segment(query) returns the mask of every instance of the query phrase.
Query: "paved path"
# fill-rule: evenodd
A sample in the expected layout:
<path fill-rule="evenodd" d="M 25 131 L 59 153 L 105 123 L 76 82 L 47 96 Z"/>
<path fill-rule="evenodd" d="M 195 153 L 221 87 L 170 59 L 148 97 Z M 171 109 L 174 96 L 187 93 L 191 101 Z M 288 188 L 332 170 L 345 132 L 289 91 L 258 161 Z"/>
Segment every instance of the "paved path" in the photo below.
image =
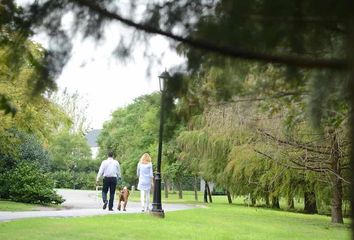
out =
<path fill-rule="evenodd" d="M 101 200 L 97 196 L 96 191 L 76 190 L 58 189 L 57 192 L 67 200 L 61 205 L 65 208 L 63 209 L 56 210 L 32 211 L 16 212 L 4 211 L 0 211 L 0 221 L 8 221 L 12 220 L 28 218 L 45 217 L 68 217 L 91 216 L 97 215 L 118 214 L 141 213 L 141 208 L 139 202 L 128 202 L 127 211 L 118 211 L 116 208 L 116 202 L 114 211 L 103 210 Z M 182 204 L 163 204 L 163 208 L 165 212 L 173 211 L 190 209 L 196 207 L 192 205 Z"/>

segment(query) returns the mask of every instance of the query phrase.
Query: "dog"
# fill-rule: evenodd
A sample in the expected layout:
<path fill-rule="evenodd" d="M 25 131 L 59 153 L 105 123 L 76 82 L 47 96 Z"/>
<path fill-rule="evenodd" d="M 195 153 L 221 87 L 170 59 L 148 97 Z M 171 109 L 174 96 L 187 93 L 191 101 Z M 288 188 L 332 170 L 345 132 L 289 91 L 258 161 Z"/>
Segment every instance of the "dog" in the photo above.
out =
<path fill-rule="evenodd" d="M 119 200 L 117 209 L 120 211 L 121 209 L 121 202 L 124 202 L 123 207 L 123 211 L 126 211 L 126 208 L 128 200 L 130 193 L 127 187 L 125 185 L 122 190 L 119 193 Z"/>

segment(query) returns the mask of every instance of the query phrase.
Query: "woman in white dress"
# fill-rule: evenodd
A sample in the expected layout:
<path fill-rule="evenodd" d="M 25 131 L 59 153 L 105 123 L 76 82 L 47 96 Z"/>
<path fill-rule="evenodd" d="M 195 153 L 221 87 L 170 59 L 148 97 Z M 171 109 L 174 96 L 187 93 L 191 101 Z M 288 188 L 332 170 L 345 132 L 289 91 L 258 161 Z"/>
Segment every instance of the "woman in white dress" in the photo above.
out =
<path fill-rule="evenodd" d="M 150 156 L 148 153 L 144 153 L 140 159 L 140 160 L 137 167 L 137 176 L 139 177 L 138 190 L 140 190 L 140 194 L 141 200 L 142 211 L 149 211 L 150 193 L 151 186 L 153 178 L 153 169 Z"/>

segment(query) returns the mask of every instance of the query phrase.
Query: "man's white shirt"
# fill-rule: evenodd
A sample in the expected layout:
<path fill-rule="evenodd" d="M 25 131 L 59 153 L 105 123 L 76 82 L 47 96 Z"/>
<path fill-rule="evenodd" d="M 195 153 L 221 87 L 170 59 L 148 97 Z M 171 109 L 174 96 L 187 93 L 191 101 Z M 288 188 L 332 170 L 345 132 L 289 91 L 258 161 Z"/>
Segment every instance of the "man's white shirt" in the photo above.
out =
<path fill-rule="evenodd" d="M 96 180 L 98 181 L 101 176 L 106 177 L 114 177 L 121 178 L 121 175 L 120 166 L 118 161 L 113 159 L 114 158 L 109 158 L 103 161 L 102 162 L 99 169 Z"/>

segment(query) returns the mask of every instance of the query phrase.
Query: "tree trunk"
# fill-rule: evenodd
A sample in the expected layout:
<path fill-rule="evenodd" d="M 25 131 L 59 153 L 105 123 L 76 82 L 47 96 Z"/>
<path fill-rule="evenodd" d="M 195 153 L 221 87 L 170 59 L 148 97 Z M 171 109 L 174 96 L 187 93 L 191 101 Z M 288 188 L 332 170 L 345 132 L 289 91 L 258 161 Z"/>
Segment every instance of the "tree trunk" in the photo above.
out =
<path fill-rule="evenodd" d="M 271 206 L 270 205 L 269 195 L 270 194 L 266 193 L 265 198 L 265 202 L 267 207 Z"/>
<path fill-rule="evenodd" d="M 335 182 L 333 186 L 332 195 L 331 218 L 331 222 L 334 223 L 339 223 L 343 224 L 342 202 L 342 183 L 340 179 L 337 178 L 334 180 Z"/>
<path fill-rule="evenodd" d="M 278 197 L 274 197 L 273 195 L 272 200 L 272 208 L 280 209 L 279 200 L 279 198 Z"/>
<path fill-rule="evenodd" d="M 349 124 L 350 132 L 351 147 L 350 158 L 350 173 L 353 174 L 354 172 L 354 111 L 352 110 L 350 112 Z M 349 68 L 350 70 L 350 74 L 347 92 L 348 92 L 350 101 L 350 106 L 353 110 L 354 107 L 354 58 L 351 57 L 349 62 L 350 64 Z M 354 56 L 354 29 L 349 27 L 348 42 L 350 43 L 348 47 L 348 55 L 350 56 Z M 354 218 L 354 181 L 351 181 L 350 186 L 350 207 L 351 211 L 350 215 L 353 220 Z M 349 12 L 351 12 L 349 19 L 349 23 L 352 27 L 354 23 L 354 14 L 353 16 L 354 8 L 354 2 L 349 0 Z M 351 223 L 351 239 L 354 239 L 354 221 L 352 220 Z"/>
<path fill-rule="evenodd" d="M 183 194 L 182 185 L 181 181 L 178 181 L 177 186 L 178 184 L 178 193 L 179 199 L 183 199 Z"/>
<path fill-rule="evenodd" d="M 287 204 L 289 209 L 294 209 L 294 198 L 292 196 L 288 196 L 288 199 Z"/>
<path fill-rule="evenodd" d="M 316 198 L 315 193 L 313 192 L 308 191 L 304 192 L 304 212 L 309 214 L 313 214 L 318 213 L 317 209 Z"/>
<path fill-rule="evenodd" d="M 340 159 L 339 146 L 337 138 L 337 134 L 334 130 L 333 132 L 332 138 L 331 165 L 331 169 L 335 174 L 331 175 L 332 194 L 331 207 L 331 222 L 334 223 L 339 223 L 343 224 L 342 202 L 342 180 L 338 177 L 341 176 L 341 164 Z"/>
<path fill-rule="evenodd" d="M 163 182 L 165 182 L 164 186 L 165 198 L 168 198 L 169 193 L 168 186 L 168 182 L 166 178 L 165 181 Z"/>
<path fill-rule="evenodd" d="M 207 191 L 207 194 L 209 198 L 209 202 L 212 203 L 212 198 L 210 190 L 209 185 L 207 181 L 205 181 L 205 187 Z"/>
<path fill-rule="evenodd" d="M 198 178 L 195 174 L 194 179 L 194 191 L 195 201 L 198 201 L 198 190 L 197 186 Z"/>
<path fill-rule="evenodd" d="M 251 198 L 251 205 L 254 206 L 256 205 L 256 198 L 252 197 Z"/>
<path fill-rule="evenodd" d="M 231 204 L 232 204 L 232 200 L 231 195 L 229 191 L 226 191 L 227 195 L 228 203 Z"/>
<path fill-rule="evenodd" d="M 204 203 L 208 203 L 208 196 L 206 184 L 206 180 L 205 182 L 204 191 Z"/>

